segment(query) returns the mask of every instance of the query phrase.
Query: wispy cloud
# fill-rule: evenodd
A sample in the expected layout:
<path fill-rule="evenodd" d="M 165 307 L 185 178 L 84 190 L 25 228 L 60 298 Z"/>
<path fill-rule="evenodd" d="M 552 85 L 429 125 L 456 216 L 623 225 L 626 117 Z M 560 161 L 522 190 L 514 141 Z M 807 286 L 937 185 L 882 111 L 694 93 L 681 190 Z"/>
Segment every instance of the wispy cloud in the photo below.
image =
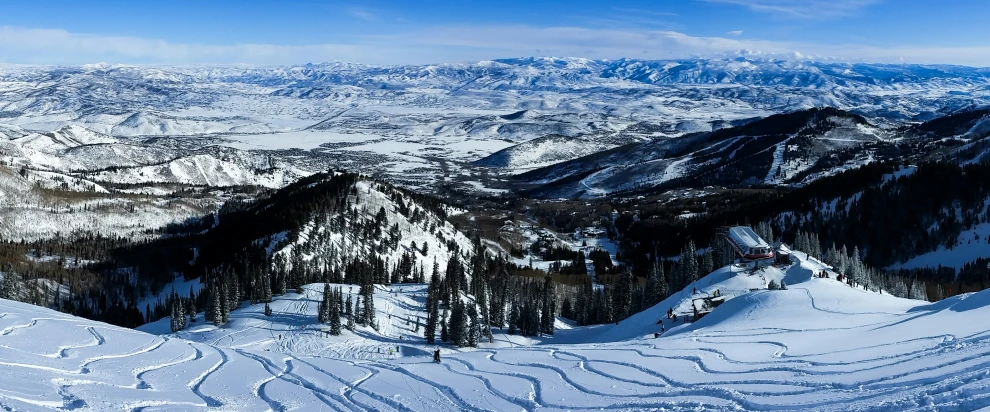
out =
<path fill-rule="evenodd" d="M 362 9 L 350 9 L 349 12 L 351 15 L 365 21 L 373 21 L 377 20 L 377 16 L 373 13 L 369 11 Z"/>
<path fill-rule="evenodd" d="M 619 12 L 636 14 L 657 16 L 668 17 L 674 17 L 678 16 L 678 14 L 670 12 L 653 10 L 649 10 L 637 8 L 629 8 L 613 7 L 612 9 Z"/>
<path fill-rule="evenodd" d="M 700 0 L 712 3 L 722 3 L 743 6 L 757 12 L 765 12 L 783 16 L 809 19 L 846 17 L 854 14 L 867 7 L 879 3 L 884 0 Z"/>
<path fill-rule="evenodd" d="M 732 36 L 736 36 L 737 37 L 742 35 L 744 31 L 740 30 L 732 30 L 734 31 L 730 31 L 726 32 L 726 35 Z"/>
<path fill-rule="evenodd" d="M 631 58 L 662 59 L 697 57 L 721 57 L 742 55 L 809 60 L 840 60 L 851 61 L 937 63 L 990 66 L 990 47 L 896 47 L 888 48 L 860 45 L 829 45 L 744 39 L 737 36 L 717 37 L 692 36 L 678 31 L 658 30 L 607 29 L 492 25 L 438 27 L 389 35 L 359 37 L 350 42 L 300 45 L 260 44 L 234 44 L 220 45 L 171 42 L 146 38 L 84 34 L 55 29 L 0 27 L 0 63 L 73 64 L 100 62 L 119 63 L 176 64 L 212 63 L 289 64 L 310 62 L 341 61 L 377 64 L 410 64 L 486 60 L 505 57 L 536 56 L 582 57 L 597 59 Z"/>

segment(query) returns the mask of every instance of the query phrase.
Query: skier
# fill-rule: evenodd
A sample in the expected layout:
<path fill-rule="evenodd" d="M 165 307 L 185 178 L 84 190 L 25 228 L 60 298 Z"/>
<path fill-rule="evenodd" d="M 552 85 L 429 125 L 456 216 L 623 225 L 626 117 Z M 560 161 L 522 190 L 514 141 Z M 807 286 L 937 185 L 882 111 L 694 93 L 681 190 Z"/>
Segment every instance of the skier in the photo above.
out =
<path fill-rule="evenodd" d="M 437 348 L 434 353 L 433 358 L 434 362 L 439 363 L 440 363 L 440 350 Z"/>

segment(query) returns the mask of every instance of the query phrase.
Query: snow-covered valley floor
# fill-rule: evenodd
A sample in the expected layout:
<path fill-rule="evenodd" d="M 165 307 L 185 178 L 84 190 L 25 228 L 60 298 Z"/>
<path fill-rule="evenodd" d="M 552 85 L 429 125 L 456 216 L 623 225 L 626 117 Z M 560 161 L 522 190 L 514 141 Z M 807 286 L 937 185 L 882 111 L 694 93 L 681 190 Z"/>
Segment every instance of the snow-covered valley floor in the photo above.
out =
<path fill-rule="evenodd" d="M 338 337 L 324 337 L 317 329 L 315 315 L 322 285 L 309 285 L 303 295 L 289 294 L 273 302 L 274 316 L 264 317 L 258 305 L 232 312 L 232 322 L 218 329 L 200 322 L 174 336 L 119 328 L 20 303 L 0 301 L 0 406 L 6 410 L 324 410 L 642 410 L 665 409 L 726 410 L 974 410 L 990 406 L 990 292 L 962 295 L 931 304 L 857 290 L 835 281 L 810 277 L 821 266 L 804 260 L 784 270 L 768 269 L 761 277 L 724 268 L 696 282 L 699 297 L 717 289 L 730 299 L 697 323 L 668 323 L 661 338 L 653 338 L 656 322 L 670 307 L 682 313 L 693 294 L 689 289 L 616 325 L 579 328 L 563 325 L 553 337 L 527 340 L 496 335 L 495 345 L 464 351 L 444 350 L 442 364 L 431 363 L 429 347 L 415 330 L 415 317 L 421 315 L 423 285 L 380 286 L 375 301 L 381 333 L 364 328 Z M 750 290 L 772 279 L 787 281 L 788 291 Z M 161 333 L 162 324 L 150 324 L 142 329 Z"/>

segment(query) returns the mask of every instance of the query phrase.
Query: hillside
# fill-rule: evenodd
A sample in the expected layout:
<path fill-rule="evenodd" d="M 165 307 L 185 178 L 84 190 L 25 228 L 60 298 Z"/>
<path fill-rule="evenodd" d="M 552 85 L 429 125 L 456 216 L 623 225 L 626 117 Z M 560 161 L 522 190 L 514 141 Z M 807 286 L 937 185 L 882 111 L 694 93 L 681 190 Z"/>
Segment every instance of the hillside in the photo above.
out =
<path fill-rule="evenodd" d="M 428 347 L 413 342 L 401 320 L 417 302 L 408 298 L 417 286 L 391 286 L 404 289 L 402 296 L 388 296 L 390 289 L 379 289 L 375 296 L 381 314 L 392 313 L 399 326 L 381 335 L 368 332 L 328 339 L 311 330 L 312 296 L 290 294 L 273 302 L 279 309 L 268 319 L 249 308 L 233 312 L 236 319 L 220 329 L 196 326 L 176 336 L 157 336 L 85 320 L 29 305 L 0 300 L 0 356 L 7 384 L 0 392 L 0 403 L 9 408 L 28 411 L 67 408 L 90 410 L 204 408 L 248 410 L 325 408 L 338 409 L 488 410 L 585 409 L 635 410 L 658 407 L 721 410 L 812 409 L 820 410 L 945 408 L 977 409 L 990 405 L 984 359 L 990 352 L 981 320 L 990 312 L 990 296 L 985 292 L 963 295 L 933 304 L 866 292 L 829 279 L 810 278 L 818 263 L 804 260 L 780 273 L 788 280 L 788 290 L 744 290 L 755 278 L 739 272 L 725 279 L 727 268 L 699 281 L 732 297 L 699 322 L 674 326 L 658 339 L 652 337 L 656 319 L 666 308 L 667 302 L 616 325 L 571 329 L 529 345 L 453 352 L 445 349 L 440 366 L 429 362 Z M 399 356 L 377 355 L 377 348 L 399 348 Z"/>
<path fill-rule="evenodd" d="M 526 193 L 546 197 L 592 197 L 638 190 L 678 187 L 696 187 L 710 185 L 738 186 L 800 184 L 884 157 L 892 150 L 886 142 L 891 136 L 889 132 L 874 126 L 861 116 L 830 108 L 821 108 L 771 116 L 742 125 L 709 132 L 700 132 L 677 138 L 665 138 L 639 143 L 635 143 L 527 172 L 517 176 L 519 182 L 539 185 Z"/>

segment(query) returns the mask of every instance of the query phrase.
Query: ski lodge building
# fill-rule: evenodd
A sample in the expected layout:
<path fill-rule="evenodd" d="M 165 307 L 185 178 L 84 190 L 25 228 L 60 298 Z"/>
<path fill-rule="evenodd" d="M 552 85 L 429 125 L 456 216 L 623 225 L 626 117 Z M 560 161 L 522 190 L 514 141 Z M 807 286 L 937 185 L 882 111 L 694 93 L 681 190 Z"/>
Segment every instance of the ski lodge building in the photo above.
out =
<path fill-rule="evenodd" d="M 749 261 L 774 259 L 775 255 L 773 248 L 769 243 L 758 235 L 749 226 L 736 226 L 723 229 L 724 233 L 730 244 L 740 257 Z"/>

